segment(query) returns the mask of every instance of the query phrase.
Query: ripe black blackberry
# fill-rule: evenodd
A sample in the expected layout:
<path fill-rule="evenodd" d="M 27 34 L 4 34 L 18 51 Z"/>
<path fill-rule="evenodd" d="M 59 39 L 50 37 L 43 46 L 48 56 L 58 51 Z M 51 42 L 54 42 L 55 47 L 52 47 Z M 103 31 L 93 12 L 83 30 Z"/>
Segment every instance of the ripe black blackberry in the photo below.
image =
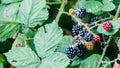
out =
<path fill-rule="evenodd" d="M 75 57 L 76 53 L 76 49 L 75 49 L 72 47 L 68 47 L 66 50 L 66 56 L 67 54 L 68 58 L 73 59 Z"/>
<path fill-rule="evenodd" d="M 92 18 L 90 22 L 91 26 L 95 26 L 94 29 L 97 29 L 98 26 L 94 24 L 93 23 L 101 19 L 97 18 L 99 17 L 95 17 L 93 18 Z"/>
<path fill-rule="evenodd" d="M 92 41 L 93 37 L 93 35 L 89 33 L 86 33 L 84 37 L 84 38 L 87 42 Z"/>
<path fill-rule="evenodd" d="M 77 45 L 78 49 L 76 55 L 80 58 L 85 55 L 86 51 L 86 46 L 82 44 L 79 44 Z"/>
<path fill-rule="evenodd" d="M 100 19 L 97 17 L 93 17 L 95 18 L 92 18 L 90 22 L 92 23 L 98 21 Z"/>
<path fill-rule="evenodd" d="M 86 9 L 84 8 L 80 8 L 75 10 L 76 14 L 77 17 L 82 18 L 84 17 L 86 13 Z"/>
<path fill-rule="evenodd" d="M 79 31 L 83 29 L 83 26 L 79 25 L 73 25 L 72 32 L 73 36 L 75 36 L 79 34 Z"/>
<path fill-rule="evenodd" d="M 89 32 L 85 30 L 80 30 L 79 33 L 80 36 L 83 37 L 84 37 L 85 34 Z"/>

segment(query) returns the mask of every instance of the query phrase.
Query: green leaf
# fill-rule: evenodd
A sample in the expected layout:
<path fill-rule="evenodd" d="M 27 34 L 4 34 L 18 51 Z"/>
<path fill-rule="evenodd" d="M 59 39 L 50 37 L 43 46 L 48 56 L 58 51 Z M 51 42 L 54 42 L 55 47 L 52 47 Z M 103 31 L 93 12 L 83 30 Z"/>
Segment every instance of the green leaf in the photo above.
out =
<path fill-rule="evenodd" d="M 66 52 L 66 48 L 73 44 L 73 37 L 71 36 L 64 36 L 60 43 L 58 44 L 57 51 L 60 52 L 65 53 Z"/>
<path fill-rule="evenodd" d="M 12 3 L 14 4 L 5 5 L 1 4 L 0 9 L 0 19 L 8 20 L 9 21 L 17 21 L 18 18 L 17 17 L 20 3 Z"/>
<path fill-rule="evenodd" d="M 75 66 L 80 64 L 83 59 L 79 58 L 80 57 L 75 57 L 73 60 L 72 64 L 69 66 Z"/>
<path fill-rule="evenodd" d="M 78 68 L 96 68 L 97 65 L 99 60 L 101 57 L 101 55 L 95 54 L 92 55 L 84 60 L 82 61 L 81 62 L 80 67 Z M 109 60 L 106 56 L 104 59 L 105 61 L 109 61 Z M 105 68 L 112 68 L 111 65 L 109 65 Z"/>
<path fill-rule="evenodd" d="M 23 1 L 21 0 L 1 0 L 2 4 L 6 4 L 18 2 Z"/>
<path fill-rule="evenodd" d="M 82 3 L 82 7 L 86 8 L 87 12 L 95 13 L 101 11 L 101 9 L 102 3 L 98 1 L 86 1 Z"/>
<path fill-rule="evenodd" d="M 115 35 L 115 36 L 120 37 L 120 28 L 119 30 Z"/>
<path fill-rule="evenodd" d="M 46 5 L 46 1 L 44 0 L 35 0 L 37 1 L 31 0 L 23 0 L 21 3 L 19 10 L 19 13 L 18 14 L 20 22 L 21 22 L 30 27 L 35 27 L 37 24 L 41 24 L 39 25 L 43 24 L 44 21 L 47 20 L 48 16 L 47 6 Z"/>
<path fill-rule="evenodd" d="M 120 20 L 114 20 L 116 21 L 111 21 L 112 25 L 113 25 L 113 29 L 110 31 L 103 30 L 105 29 L 102 27 L 102 24 L 98 26 L 97 30 L 100 34 L 101 33 L 108 35 L 112 35 L 116 34 L 119 30 L 119 26 L 120 26 L 118 22 Z"/>
<path fill-rule="evenodd" d="M 69 60 L 67 56 L 65 56 L 67 55 L 59 52 L 55 52 L 55 53 L 48 56 L 44 59 L 42 60 L 39 68 L 66 68 L 70 61 Z"/>
<path fill-rule="evenodd" d="M 36 54 L 29 48 L 21 47 L 17 47 L 19 48 L 15 48 L 11 50 L 7 53 L 5 53 L 5 57 L 6 56 L 9 63 L 18 68 L 38 68 L 39 63 L 40 65 L 40 60 Z"/>
<path fill-rule="evenodd" d="M 52 24 L 48 24 L 44 26 L 46 27 L 43 27 L 39 28 L 39 29 L 34 38 L 34 42 L 36 50 L 39 56 L 43 58 L 44 57 L 48 54 L 51 54 L 49 53 L 54 52 L 57 47 L 57 45 L 61 40 L 63 38 L 62 33 L 62 29 L 60 27 L 59 28 L 57 24 L 53 22 Z"/>
<path fill-rule="evenodd" d="M 110 0 L 102 0 L 103 3 L 110 3 L 112 1 Z"/>
<path fill-rule="evenodd" d="M 7 38 L 11 38 L 19 29 L 21 25 L 21 24 L 17 22 L 7 21 L 0 21 L 0 31 L 1 29 L 0 34 L 0 40 L 7 39 Z"/>
<path fill-rule="evenodd" d="M 120 51 L 120 40 L 119 38 L 117 45 Z"/>
<path fill-rule="evenodd" d="M 102 5 L 102 10 L 105 11 L 111 11 L 115 9 L 115 5 L 113 3 L 107 2 L 108 3 L 104 3 L 103 7 Z"/>
<path fill-rule="evenodd" d="M 87 12 L 94 13 L 92 14 L 98 15 L 103 14 L 103 10 L 102 12 L 101 8 L 102 10 L 101 6 L 102 8 L 102 3 L 99 1 L 92 0 L 88 1 L 82 0 L 83 1 L 78 1 L 75 6 L 75 8 L 79 8 L 82 7 L 86 8 Z"/>

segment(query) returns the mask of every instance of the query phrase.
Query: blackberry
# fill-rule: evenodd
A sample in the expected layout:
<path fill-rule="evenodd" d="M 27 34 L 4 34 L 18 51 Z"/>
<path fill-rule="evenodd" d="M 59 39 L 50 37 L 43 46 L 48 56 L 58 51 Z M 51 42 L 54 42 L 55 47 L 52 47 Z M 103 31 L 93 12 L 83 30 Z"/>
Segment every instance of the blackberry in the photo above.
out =
<path fill-rule="evenodd" d="M 75 10 L 71 8 L 70 10 L 69 8 L 69 14 L 70 14 L 74 15 L 75 14 Z"/>
<path fill-rule="evenodd" d="M 79 58 L 85 55 L 86 51 L 86 46 L 82 44 L 79 45 L 78 43 L 78 49 L 76 54 Z"/>
<path fill-rule="evenodd" d="M 95 35 L 93 39 L 94 39 L 95 42 L 100 42 L 101 41 L 101 37 L 99 35 Z"/>
<path fill-rule="evenodd" d="M 81 43 L 80 43 L 75 46 L 79 49 L 81 49 L 81 46 L 85 46 Z"/>
<path fill-rule="evenodd" d="M 76 49 L 75 49 L 72 47 L 68 47 L 66 50 L 66 56 L 67 54 L 68 58 L 73 59 L 75 57 L 76 53 Z"/>
<path fill-rule="evenodd" d="M 79 34 L 79 31 L 83 29 L 83 26 L 79 25 L 73 25 L 72 32 L 73 36 L 75 36 Z"/>
<path fill-rule="evenodd" d="M 90 22 L 92 23 L 98 21 L 100 19 L 97 17 L 93 17 L 95 18 L 92 18 Z"/>
<path fill-rule="evenodd" d="M 92 40 L 93 39 L 93 35 L 89 33 L 86 33 L 84 37 L 84 39 L 88 42 Z"/>
<path fill-rule="evenodd" d="M 76 16 L 80 18 L 83 18 L 84 17 L 86 13 L 86 9 L 84 8 L 78 8 L 80 9 L 76 9 L 75 13 L 76 11 Z"/>
<path fill-rule="evenodd" d="M 87 42 L 86 45 L 86 49 L 89 50 L 93 50 L 94 48 L 94 44 L 91 42 Z"/>
<path fill-rule="evenodd" d="M 84 30 L 80 30 L 79 33 L 80 36 L 83 37 L 84 37 L 84 35 L 88 32 Z"/>
<path fill-rule="evenodd" d="M 111 31 L 113 27 L 112 23 L 108 21 L 106 23 L 105 21 L 102 25 L 102 27 L 105 29 L 103 30 L 110 31 Z"/>
<path fill-rule="evenodd" d="M 97 29 L 98 26 L 94 24 L 91 24 L 99 20 L 99 18 L 97 17 L 93 17 L 95 18 L 92 18 L 90 22 L 91 26 L 95 26 L 94 29 Z"/>

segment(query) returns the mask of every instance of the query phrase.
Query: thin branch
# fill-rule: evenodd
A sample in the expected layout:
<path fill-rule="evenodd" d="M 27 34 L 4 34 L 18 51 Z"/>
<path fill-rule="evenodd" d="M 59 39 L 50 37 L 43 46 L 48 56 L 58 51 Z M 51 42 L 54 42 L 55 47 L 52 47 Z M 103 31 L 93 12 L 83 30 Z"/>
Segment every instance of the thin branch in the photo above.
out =
<path fill-rule="evenodd" d="M 67 2 L 67 0 L 62 0 L 62 3 L 59 10 L 62 10 L 60 11 L 59 11 L 57 15 L 55 20 L 58 25 L 60 18 L 62 14 L 62 11 L 64 11 L 65 6 Z"/>
<path fill-rule="evenodd" d="M 107 62 L 106 63 L 103 68 L 106 68 L 109 64 L 113 63 L 118 59 L 114 59 L 114 60 Z"/>
<path fill-rule="evenodd" d="M 115 15 L 114 21 L 115 20 L 119 17 L 120 11 L 120 4 L 119 4 L 117 12 Z"/>

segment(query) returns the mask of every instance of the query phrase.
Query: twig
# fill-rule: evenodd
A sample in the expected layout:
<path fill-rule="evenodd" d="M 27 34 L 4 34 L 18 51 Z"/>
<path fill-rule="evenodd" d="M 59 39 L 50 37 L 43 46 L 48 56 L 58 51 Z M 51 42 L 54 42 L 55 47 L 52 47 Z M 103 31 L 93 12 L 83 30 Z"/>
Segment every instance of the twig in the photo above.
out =
<path fill-rule="evenodd" d="M 60 18 L 62 14 L 62 11 L 64 11 L 65 5 L 67 2 L 66 0 L 62 0 L 62 3 L 59 10 L 62 10 L 60 11 L 59 11 L 57 15 L 55 20 L 58 25 Z"/>
<path fill-rule="evenodd" d="M 120 9 L 120 4 L 119 4 L 117 12 L 115 15 L 114 21 L 115 20 L 119 17 Z"/>
<path fill-rule="evenodd" d="M 114 59 L 114 60 L 107 62 L 106 63 L 103 68 L 106 68 L 109 64 L 113 63 L 118 59 Z"/>

